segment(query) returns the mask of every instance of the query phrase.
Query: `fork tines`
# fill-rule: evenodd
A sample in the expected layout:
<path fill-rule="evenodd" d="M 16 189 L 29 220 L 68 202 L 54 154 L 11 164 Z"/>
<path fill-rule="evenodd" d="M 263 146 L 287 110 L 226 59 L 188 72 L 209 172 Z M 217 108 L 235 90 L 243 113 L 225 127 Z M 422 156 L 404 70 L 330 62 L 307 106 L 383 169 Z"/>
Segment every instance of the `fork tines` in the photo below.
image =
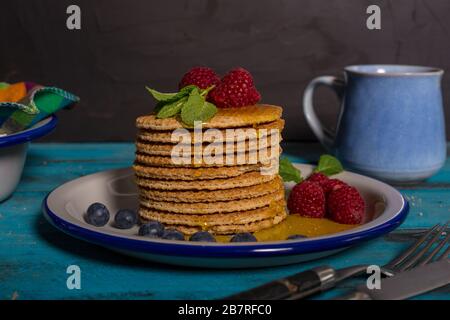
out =
<path fill-rule="evenodd" d="M 426 264 L 430 262 L 441 260 L 447 258 L 450 253 L 450 246 L 448 246 L 450 234 L 447 230 L 448 222 L 443 225 L 438 224 L 433 227 L 421 237 L 410 247 L 403 253 L 385 266 L 387 269 L 391 269 L 397 272 L 405 271 L 414 267 Z M 440 251 L 444 251 L 443 253 L 439 255 Z"/>

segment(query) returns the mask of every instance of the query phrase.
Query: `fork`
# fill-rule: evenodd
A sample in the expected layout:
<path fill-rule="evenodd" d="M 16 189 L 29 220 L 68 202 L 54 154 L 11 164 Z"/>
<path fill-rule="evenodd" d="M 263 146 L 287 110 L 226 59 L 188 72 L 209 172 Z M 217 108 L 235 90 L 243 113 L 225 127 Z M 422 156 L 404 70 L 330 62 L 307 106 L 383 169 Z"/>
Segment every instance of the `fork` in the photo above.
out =
<path fill-rule="evenodd" d="M 340 269 L 334 269 L 328 266 L 321 266 L 295 274 L 286 278 L 273 281 L 250 290 L 225 298 L 230 300 L 275 299 L 298 300 L 323 291 L 329 290 L 342 281 L 363 274 L 370 265 L 365 263 L 364 265 L 357 265 Z M 446 249 L 444 253 L 438 257 L 438 254 L 448 242 L 450 237 L 450 233 L 446 232 L 449 221 L 443 225 L 438 224 L 433 227 L 408 248 L 388 263 L 380 268 L 381 274 L 387 277 L 391 277 L 396 274 L 433 261 L 446 258 L 450 253 L 450 246 Z M 443 234 L 447 236 L 441 240 Z"/>

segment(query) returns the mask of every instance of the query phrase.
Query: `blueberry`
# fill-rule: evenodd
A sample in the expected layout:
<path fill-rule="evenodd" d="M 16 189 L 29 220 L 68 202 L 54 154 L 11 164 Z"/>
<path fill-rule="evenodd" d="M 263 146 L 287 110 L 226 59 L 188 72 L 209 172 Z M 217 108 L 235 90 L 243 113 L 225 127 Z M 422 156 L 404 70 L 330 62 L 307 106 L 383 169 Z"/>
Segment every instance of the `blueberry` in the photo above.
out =
<path fill-rule="evenodd" d="M 132 210 L 126 209 L 120 209 L 116 214 L 114 219 L 115 223 L 114 225 L 116 228 L 123 229 L 129 229 L 133 227 L 137 222 L 138 220 L 138 216 L 136 212 Z"/>
<path fill-rule="evenodd" d="M 144 236 L 152 238 L 158 238 L 162 236 L 164 232 L 164 225 L 157 221 L 152 220 L 144 224 L 139 228 L 139 232 L 137 233 L 141 236 Z"/>
<path fill-rule="evenodd" d="M 295 235 L 291 235 L 286 239 L 289 240 L 294 240 L 307 238 L 306 236 L 298 234 L 293 234 Z"/>
<path fill-rule="evenodd" d="M 252 234 L 247 232 L 245 233 L 240 233 L 236 234 L 231 238 L 230 242 L 256 242 L 257 240 L 255 236 Z"/>
<path fill-rule="evenodd" d="M 175 229 L 165 229 L 162 235 L 162 238 L 168 240 L 176 240 L 183 241 L 184 239 L 184 234 L 179 231 Z"/>
<path fill-rule="evenodd" d="M 216 242 L 216 240 L 214 236 L 208 232 L 206 231 L 201 231 L 194 233 L 189 239 L 190 241 L 203 242 Z"/>
<path fill-rule="evenodd" d="M 85 218 L 86 222 L 89 224 L 99 227 L 106 225 L 108 223 L 110 216 L 110 214 L 106 206 L 100 203 L 93 203 L 88 207 L 87 212 Z"/>

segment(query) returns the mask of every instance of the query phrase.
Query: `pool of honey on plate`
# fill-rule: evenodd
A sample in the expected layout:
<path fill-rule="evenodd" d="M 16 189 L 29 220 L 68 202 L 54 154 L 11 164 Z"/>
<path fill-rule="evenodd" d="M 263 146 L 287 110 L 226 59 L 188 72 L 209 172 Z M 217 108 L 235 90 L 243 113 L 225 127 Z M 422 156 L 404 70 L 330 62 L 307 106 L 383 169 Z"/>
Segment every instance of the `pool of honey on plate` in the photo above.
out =
<path fill-rule="evenodd" d="M 359 225 L 349 225 L 337 223 L 325 218 L 320 219 L 303 217 L 296 214 L 289 214 L 286 219 L 277 225 L 254 233 L 254 235 L 258 241 L 275 241 L 286 240 L 289 236 L 298 234 L 308 237 L 316 237 L 341 232 L 357 227 Z M 228 242 L 231 237 L 229 236 L 216 236 L 217 241 L 222 242 Z"/>

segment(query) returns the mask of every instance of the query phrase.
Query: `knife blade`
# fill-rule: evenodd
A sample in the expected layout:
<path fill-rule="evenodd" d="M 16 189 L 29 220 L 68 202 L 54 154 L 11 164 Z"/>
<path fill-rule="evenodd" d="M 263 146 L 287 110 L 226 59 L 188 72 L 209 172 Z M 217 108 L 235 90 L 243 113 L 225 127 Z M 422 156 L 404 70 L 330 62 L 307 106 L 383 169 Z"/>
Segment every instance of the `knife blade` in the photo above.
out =
<path fill-rule="evenodd" d="M 365 285 L 361 285 L 357 287 L 356 291 L 351 294 L 335 298 L 339 300 L 401 300 L 410 298 L 444 286 L 450 284 L 450 259 L 444 259 L 437 262 L 430 263 L 422 266 L 416 267 L 410 270 L 399 273 L 392 277 L 381 280 L 381 289 L 370 289 Z"/>

